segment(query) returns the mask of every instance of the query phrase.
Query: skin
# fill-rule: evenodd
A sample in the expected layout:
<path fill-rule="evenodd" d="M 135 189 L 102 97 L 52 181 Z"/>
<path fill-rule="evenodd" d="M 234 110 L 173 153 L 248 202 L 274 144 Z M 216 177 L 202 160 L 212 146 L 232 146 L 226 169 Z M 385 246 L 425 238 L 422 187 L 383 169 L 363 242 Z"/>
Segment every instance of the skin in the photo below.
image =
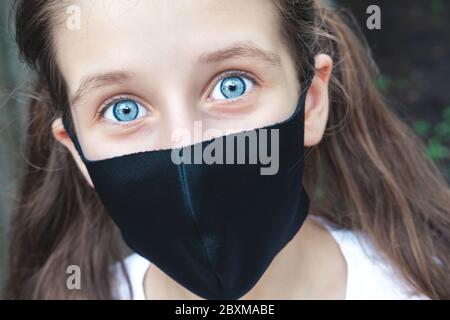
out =
<path fill-rule="evenodd" d="M 292 58 L 279 33 L 275 6 L 268 0 L 229 0 L 225 2 L 189 0 L 179 1 L 76 1 L 81 9 L 82 21 L 80 30 L 70 30 L 64 25 L 56 26 L 54 34 L 57 47 L 56 61 L 67 83 L 70 97 L 76 96 L 80 85 L 86 77 L 96 74 L 118 71 L 130 73 L 130 77 L 92 90 L 71 107 L 78 137 L 87 159 L 97 160 L 134 152 L 174 147 L 184 143 L 174 140 L 173 133 L 181 128 L 192 134 L 195 121 L 201 121 L 203 129 L 210 132 L 202 139 L 223 134 L 225 130 L 234 132 L 254 128 L 284 120 L 294 111 L 299 95 L 299 86 Z M 347 270 L 345 260 L 334 238 L 321 226 L 308 218 L 293 240 L 278 254 L 257 284 L 243 299 L 340 299 L 345 297 Z M 305 146 L 316 146 L 323 137 L 329 110 L 328 85 L 333 64 L 329 55 L 319 54 L 315 59 L 316 74 L 306 100 L 305 113 Z M 174 281 L 153 264 L 147 271 L 143 285 L 147 299 L 201 299 Z M 144 108 L 143 116 L 126 124 L 103 117 L 98 112 L 114 98 L 134 99 Z M 251 77 L 251 84 L 242 96 L 231 100 L 216 94 L 214 89 L 222 82 L 216 78 L 228 71 L 242 71 Z M 54 137 L 70 151 L 90 186 L 93 187 L 89 174 L 62 125 L 61 119 L 56 119 L 52 125 Z M 207 54 L 238 45 L 256 47 L 270 54 L 271 62 L 255 55 L 236 54 L 204 61 Z M 197 137 L 190 142 L 199 142 Z"/>

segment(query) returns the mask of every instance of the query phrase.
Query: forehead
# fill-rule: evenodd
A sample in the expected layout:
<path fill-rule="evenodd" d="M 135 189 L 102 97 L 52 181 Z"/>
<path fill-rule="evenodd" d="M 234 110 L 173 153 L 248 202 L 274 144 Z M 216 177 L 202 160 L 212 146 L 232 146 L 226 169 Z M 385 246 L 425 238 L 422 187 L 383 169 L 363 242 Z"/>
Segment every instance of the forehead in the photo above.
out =
<path fill-rule="evenodd" d="M 249 41 L 268 51 L 279 52 L 281 45 L 277 20 L 277 10 L 270 0 L 229 0 L 225 1 L 207 0 L 81 0 L 74 3 L 80 10 L 81 24 L 79 29 L 69 29 L 66 24 L 60 24 L 54 29 L 57 49 L 57 62 L 69 84 L 78 82 L 86 74 L 119 67 L 138 68 L 144 64 L 148 64 L 154 68 L 183 68 L 194 61 L 205 51 L 218 50 L 232 43 Z"/>

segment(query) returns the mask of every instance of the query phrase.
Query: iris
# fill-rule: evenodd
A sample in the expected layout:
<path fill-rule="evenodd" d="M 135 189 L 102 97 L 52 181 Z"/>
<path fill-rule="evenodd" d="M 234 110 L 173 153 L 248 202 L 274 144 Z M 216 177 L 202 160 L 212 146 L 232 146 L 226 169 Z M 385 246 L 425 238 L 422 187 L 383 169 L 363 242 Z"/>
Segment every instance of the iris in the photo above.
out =
<path fill-rule="evenodd" d="M 138 116 L 139 112 L 139 108 L 136 102 L 135 102 L 131 100 L 124 100 L 115 104 L 113 108 L 113 113 L 115 118 L 119 121 L 128 122 L 126 121 L 131 121 L 135 120 Z"/>
<path fill-rule="evenodd" d="M 241 77 L 233 76 L 234 77 L 229 77 L 224 79 L 221 84 L 220 90 L 224 97 L 228 99 L 232 99 L 237 98 L 243 95 L 246 91 L 246 85 L 244 81 Z"/>

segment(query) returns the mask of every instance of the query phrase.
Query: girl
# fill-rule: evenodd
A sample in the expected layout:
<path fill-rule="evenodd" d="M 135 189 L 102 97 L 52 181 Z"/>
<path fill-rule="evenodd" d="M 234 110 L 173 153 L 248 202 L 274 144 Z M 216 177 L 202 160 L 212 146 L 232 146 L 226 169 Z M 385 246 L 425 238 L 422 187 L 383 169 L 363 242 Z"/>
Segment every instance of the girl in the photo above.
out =
<path fill-rule="evenodd" d="M 373 82 L 377 71 L 364 40 L 350 26 L 350 21 L 320 0 L 176 1 L 28 0 L 17 2 L 16 37 L 22 57 L 38 72 L 36 90 L 40 98 L 31 102 L 26 151 L 27 166 L 13 220 L 6 298 L 13 299 L 36 299 L 59 298 L 108 299 L 117 298 L 164 299 L 233 298 L 252 299 L 365 299 L 450 298 L 450 191 L 436 168 L 426 157 L 422 144 L 389 108 Z M 203 165 L 195 178 L 178 166 L 180 176 L 171 176 L 173 167 L 165 158 L 165 151 L 178 146 L 171 138 L 173 132 L 182 127 L 192 134 L 195 121 L 201 121 L 204 129 L 229 130 L 235 133 L 274 124 L 285 129 L 293 123 L 303 128 L 288 136 L 280 129 L 281 143 L 300 138 L 301 146 L 286 154 L 299 159 L 292 164 L 298 175 L 285 176 L 282 160 L 277 180 L 265 180 L 240 169 L 229 169 L 205 186 L 198 182 L 212 172 Z M 81 272 L 81 287 L 72 291 L 67 285 L 67 267 L 75 265 Z M 298 202 L 298 224 L 287 219 L 288 209 Z M 68 12 L 80 12 L 80 25 L 67 23 Z M 135 252 L 126 257 L 117 229 Z M 198 225 L 195 241 L 185 232 L 194 220 Z M 182 181 L 183 194 L 165 192 Z M 296 188 L 302 182 L 310 201 Z M 223 191 L 223 202 L 217 202 L 215 190 Z M 203 137 L 192 142 L 197 144 L 208 139 Z"/>

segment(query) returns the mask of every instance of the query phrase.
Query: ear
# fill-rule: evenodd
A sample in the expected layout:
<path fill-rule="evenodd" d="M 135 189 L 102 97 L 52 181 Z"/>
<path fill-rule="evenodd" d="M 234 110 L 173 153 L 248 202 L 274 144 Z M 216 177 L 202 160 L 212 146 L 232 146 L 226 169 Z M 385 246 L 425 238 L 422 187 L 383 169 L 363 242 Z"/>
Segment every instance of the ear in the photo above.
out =
<path fill-rule="evenodd" d="M 331 57 L 325 54 L 320 54 L 315 57 L 315 74 L 306 98 L 305 109 L 305 146 L 310 147 L 318 144 L 323 137 L 326 127 L 329 111 L 329 80 L 331 75 L 333 64 Z"/>
<path fill-rule="evenodd" d="M 77 151 L 73 142 L 64 127 L 61 118 L 58 118 L 53 121 L 52 126 L 52 131 L 55 138 L 60 143 L 67 148 L 72 155 L 78 167 L 90 186 L 93 187 L 93 184 L 87 169 L 85 165 Z"/>

